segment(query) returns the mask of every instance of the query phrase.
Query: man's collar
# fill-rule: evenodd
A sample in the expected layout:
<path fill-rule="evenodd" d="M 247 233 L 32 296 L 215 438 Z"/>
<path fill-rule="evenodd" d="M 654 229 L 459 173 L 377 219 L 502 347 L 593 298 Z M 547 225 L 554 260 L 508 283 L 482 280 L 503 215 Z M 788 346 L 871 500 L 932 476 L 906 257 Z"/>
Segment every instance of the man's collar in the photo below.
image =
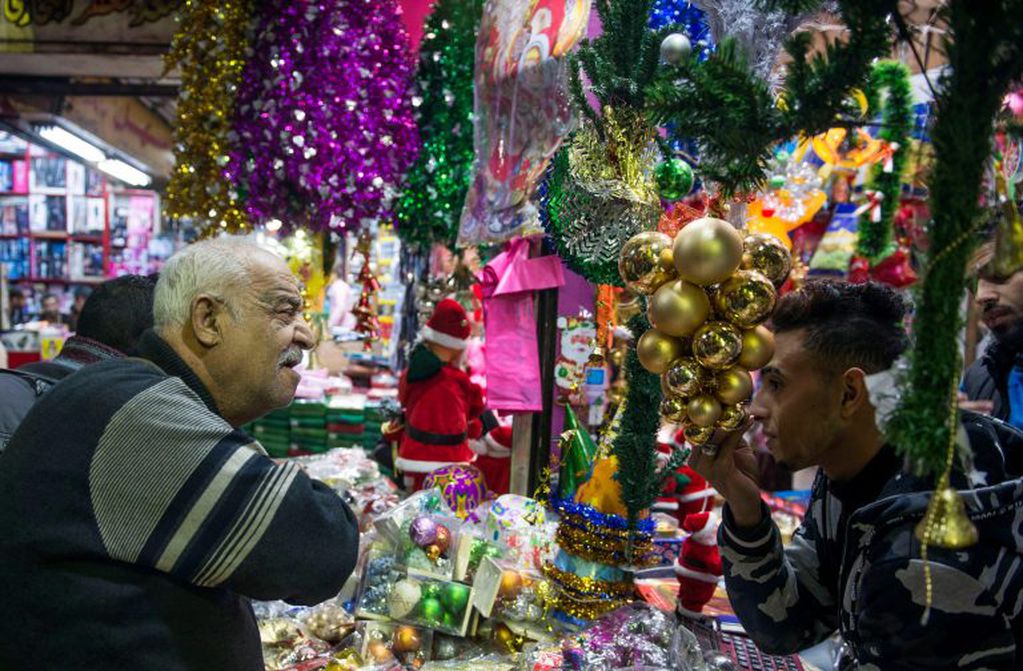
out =
<path fill-rule="evenodd" d="M 118 350 L 86 337 L 76 335 L 66 340 L 59 355 L 55 358 L 54 362 L 73 369 L 111 359 L 121 358 L 126 355 Z"/>
<path fill-rule="evenodd" d="M 195 372 L 185 363 L 169 344 L 160 337 L 153 329 L 149 329 L 140 337 L 137 347 L 138 355 L 154 363 L 170 376 L 178 377 L 201 398 L 207 407 L 216 414 L 220 415 L 219 410 L 211 394 Z"/>

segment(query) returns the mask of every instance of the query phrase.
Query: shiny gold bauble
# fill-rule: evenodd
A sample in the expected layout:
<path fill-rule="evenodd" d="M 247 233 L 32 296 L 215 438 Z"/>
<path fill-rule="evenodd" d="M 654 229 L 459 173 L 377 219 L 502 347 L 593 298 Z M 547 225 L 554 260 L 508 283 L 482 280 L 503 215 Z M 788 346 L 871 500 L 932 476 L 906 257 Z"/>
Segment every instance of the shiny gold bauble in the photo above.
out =
<path fill-rule="evenodd" d="M 930 545 L 946 549 L 958 550 L 970 547 L 978 542 L 978 530 L 966 512 L 964 501 L 958 492 L 943 482 L 933 493 L 924 517 L 915 528 L 915 535 L 917 539 Z"/>
<path fill-rule="evenodd" d="M 654 329 L 650 329 L 639 338 L 636 348 L 638 359 L 645 369 L 654 374 L 662 374 L 668 369 L 672 362 L 683 354 L 684 350 L 683 343 L 677 338 L 669 336 Z"/>
<path fill-rule="evenodd" d="M 738 361 L 742 348 L 742 332 L 732 324 L 718 321 L 705 324 L 694 335 L 692 342 L 693 355 L 700 364 L 707 368 L 715 370 L 720 370 L 730 367 Z"/>
<path fill-rule="evenodd" d="M 422 646 L 422 641 L 418 631 L 415 628 L 407 626 L 401 626 L 396 629 L 394 634 L 392 647 L 395 652 L 404 653 L 417 652 Z"/>
<path fill-rule="evenodd" d="M 661 253 L 672 248 L 672 239 L 664 233 L 652 231 L 637 234 L 628 240 L 622 248 L 619 258 L 619 273 L 627 288 L 638 294 L 649 295 L 666 282 L 675 278 L 676 272 L 673 265 L 664 263 L 666 259 Z"/>
<path fill-rule="evenodd" d="M 430 561 L 436 563 L 442 555 L 442 551 L 439 545 L 436 544 L 432 544 L 425 548 L 425 552 Z"/>
<path fill-rule="evenodd" d="M 743 241 L 738 231 L 726 221 L 712 217 L 706 217 L 690 222 L 676 235 L 673 248 L 674 263 L 680 277 L 702 287 L 724 281 L 738 269 L 743 256 Z"/>
<path fill-rule="evenodd" d="M 743 269 L 752 269 L 760 272 L 776 285 L 782 284 L 787 278 L 792 267 L 792 254 L 776 236 L 766 233 L 758 233 L 747 236 L 744 241 L 744 252 L 742 265 Z"/>
<path fill-rule="evenodd" d="M 756 370 L 767 365 L 774 355 L 774 334 L 764 326 L 761 325 L 751 329 L 744 330 L 742 334 L 742 350 L 738 361 L 739 365 L 748 370 Z"/>
<path fill-rule="evenodd" d="M 706 428 L 714 426 L 721 414 L 722 410 L 720 403 L 712 396 L 708 394 L 704 394 L 694 398 L 689 402 L 687 410 L 688 417 L 690 422 L 698 426 Z"/>
<path fill-rule="evenodd" d="M 692 357 L 683 357 L 673 362 L 662 378 L 665 385 L 672 394 L 688 398 L 699 394 L 707 384 L 709 380 L 708 372 Z"/>
<path fill-rule="evenodd" d="M 393 660 L 393 653 L 383 641 L 377 640 L 373 640 L 368 644 L 367 649 L 372 659 L 379 663 L 388 662 Z"/>
<path fill-rule="evenodd" d="M 684 436 L 689 443 L 695 446 L 702 445 L 710 441 L 715 431 L 714 427 L 702 427 L 695 425 L 690 425 L 685 427 L 684 432 Z"/>
<path fill-rule="evenodd" d="M 720 285 L 714 296 L 714 305 L 718 315 L 742 328 L 750 328 L 766 320 L 771 314 L 775 305 L 777 294 L 774 286 L 767 277 L 755 270 L 740 270 Z"/>
<path fill-rule="evenodd" d="M 521 648 L 521 640 L 505 623 L 500 622 L 494 625 L 493 633 L 494 639 L 506 649 L 510 653 L 518 652 Z"/>
<path fill-rule="evenodd" d="M 679 337 L 689 336 L 707 320 L 711 311 L 710 301 L 704 289 L 694 284 L 680 280 L 662 285 L 651 298 L 648 308 L 648 317 L 653 327 L 666 334 Z"/>
<path fill-rule="evenodd" d="M 520 573 L 514 570 L 506 569 L 501 573 L 500 583 L 498 593 L 504 599 L 514 599 L 522 589 L 522 577 Z"/>
<path fill-rule="evenodd" d="M 451 541 L 451 531 L 445 526 L 438 523 L 437 530 L 437 534 L 435 543 L 439 548 L 442 555 L 449 549 Z"/>
<path fill-rule="evenodd" d="M 747 418 L 747 413 L 744 406 L 739 403 L 734 405 L 728 405 L 723 407 L 721 415 L 717 422 L 717 426 L 723 429 L 731 431 L 740 428 Z"/>
<path fill-rule="evenodd" d="M 716 378 L 715 396 L 724 404 L 736 404 L 748 400 L 753 390 L 753 380 L 748 371 L 740 366 L 734 366 L 720 372 Z"/>
<path fill-rule="evenodd" d="M 664 397 L 660 406 L 660 416 L 671 423 L 681 423 L 686 420 L 688 403 L 685 398 L 673 395 L 669 395 Z"/>

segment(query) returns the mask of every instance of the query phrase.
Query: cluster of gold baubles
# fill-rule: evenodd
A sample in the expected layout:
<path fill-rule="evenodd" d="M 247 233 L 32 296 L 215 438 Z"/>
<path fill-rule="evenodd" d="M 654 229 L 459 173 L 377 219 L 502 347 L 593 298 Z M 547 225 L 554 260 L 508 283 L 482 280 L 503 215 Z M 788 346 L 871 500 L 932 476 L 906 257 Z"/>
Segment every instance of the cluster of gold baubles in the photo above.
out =
<path fill-rule="evenodd" d="M 673 239 L 661 232 L 643 232 L 627 241 L 620 254 L 619 272 L 629 290 L 649 297 L 647 312 L 652 327 L 637 342 L 637 356 L 646 370 L 661 375 L 664 398 L 660 412 L 666 420 L 685 425 L 686 438 L 695 445 L 707 442 L 715 427 L 734 429 L 742 425 L 746 416 L 744 405 L 754 391 L 750 371 L 766 365 L 773 355 L 774 342 L 771 332 L 761 325 L 773 312 L 777 296 L 776 287 L 785 281 L 791 268 L 791 254 L 778 238 L 768 234 L 741 235 L 730 223 L 710 216 L 690 222 Z"/>

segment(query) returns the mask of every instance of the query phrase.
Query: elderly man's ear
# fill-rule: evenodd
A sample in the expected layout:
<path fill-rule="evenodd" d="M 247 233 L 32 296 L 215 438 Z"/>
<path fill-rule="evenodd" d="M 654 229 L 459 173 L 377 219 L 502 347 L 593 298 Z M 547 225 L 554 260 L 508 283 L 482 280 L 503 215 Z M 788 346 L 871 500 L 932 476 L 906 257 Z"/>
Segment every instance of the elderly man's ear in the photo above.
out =
<path fill-rule="evenodd" d="M 193 301 L 191 311 L 191 323 L 194 336 L 201 345 L 207 348 L 211 348 L 221 343 L 223 339 L 223 321 L 226 316 L 226 307 L 222 301 L 207 294 L 200 294 Z"/>

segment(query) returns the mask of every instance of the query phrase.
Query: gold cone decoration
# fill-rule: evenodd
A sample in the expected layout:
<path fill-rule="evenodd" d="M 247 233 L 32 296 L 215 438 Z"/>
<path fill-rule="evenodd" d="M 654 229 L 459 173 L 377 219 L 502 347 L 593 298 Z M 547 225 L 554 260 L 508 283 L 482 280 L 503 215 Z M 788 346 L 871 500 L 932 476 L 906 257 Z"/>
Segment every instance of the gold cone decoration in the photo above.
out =
<path fill-rule="evenodd" d="M 995 237 L 995 251 L 990 263 L 991 270 L 995 278 L 1001 279 L 1008 278 L 1018 271 L 1023 269 L 1023 221 L 1013 199 L 1005 193 L 1005 176 L 999 167 L 996 171 L 996 181 L 999 197 L 1003 199 L 1002 211 L 997 222 Z"/>
<path fill-rule="evenodd" d="M 918 540 L 926 545 L 955 550 L 966 548 L 976 544 L 978 540 L 978 530 L 966 514 L 965 505 L 959 493 L 948 484 L 947 480 L 943 478 L 937 489 L 933 493 L 924 517 L 915 529 L 915 535 Z"/>

